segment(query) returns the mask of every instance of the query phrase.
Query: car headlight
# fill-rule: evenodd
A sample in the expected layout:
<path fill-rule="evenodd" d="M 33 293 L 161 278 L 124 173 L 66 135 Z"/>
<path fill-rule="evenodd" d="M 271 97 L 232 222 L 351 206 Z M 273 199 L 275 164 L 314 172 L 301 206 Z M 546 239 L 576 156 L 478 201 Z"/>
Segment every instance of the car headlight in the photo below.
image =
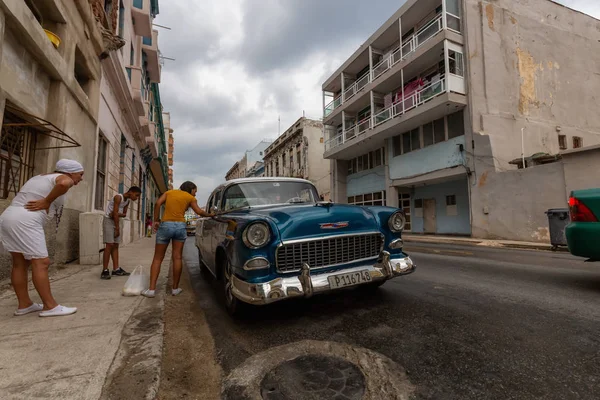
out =
<path fill-rule="evenodd" d="M 391 231 L 397 233 L 397 232 L 401 232 L 404 228 L 406 220 L 403 212 L 401 211 L 396 211 L 389 217 L 388 221 L 388 225 Z"/>
<path fill-rule="evenodd" d="M 270 230 L 266 223 L 259 222 L 248 225 L 244 231 L 242 237 L 244 243 L 247 247 L 255 249 L 260 248 L 264 246 L 269 242 L 270 238 Z"/>

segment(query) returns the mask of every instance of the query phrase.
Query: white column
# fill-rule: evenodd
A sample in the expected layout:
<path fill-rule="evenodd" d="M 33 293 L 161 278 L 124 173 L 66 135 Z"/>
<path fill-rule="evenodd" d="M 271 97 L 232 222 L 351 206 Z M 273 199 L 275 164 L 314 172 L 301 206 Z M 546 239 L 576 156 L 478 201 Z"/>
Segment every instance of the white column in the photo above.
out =
<path fill-rule="evenodd" d="M 447 29 L 447 13 L 446 15 L 447 9 L 446 4 L 446 0 L 442 0 L 442 27 L 444 30 Z"/>
<path fill-rule="evenodd" d="M 450 93 L 449 86 L 449 58 L 448 41 L 444 39 L 444 56 L 445 74 L 444 72 L 445 86 L 446 92 Z"/>
<path fill-rule="evenodd" d="M 371 113 L 371 128 L 373 128 L 375 124 L 375 112 L 374 97 L 374 93 L 371 89 L 370 93 L 370 97 Z"/>
<path fill-rule="evenodd" d="M 343 71 L 340 76 L 341 82 L 341 103 L 342 105 L 345 101 L 344 95 L 345 89 L 345 74 Z"/>
<path fill-rule="evenodd" d="M 342 143 L 343 143 L 345 138 L 346 122 L 346 113 L 344 109 L 342 112 Z"/>
<path fill-rule="evenodd" d="M 324 120 L 326 116 L 325 105 L 325 92 L 326 91 L 322 90 L 322 106 L 323 118 Z"/>
<path fill-rule="evenodd" d="M 371 45 L 369 45 L 369 50 L 368 48 L 369 54 L 369 66 L 370 70 L 369 72 L 370 76 L 370 80 L 373 80 L 373 50 Z"/>
<path fill-rule="evenodd" d="M 402 102 L 402 113 L 404 113 L 405 104 L 404 93 L 404 77 L 403 73 L 404 69 L 402 69 L 401 72 L 401 78 Z M 393 112 L 393 109 L 392 110 Z"/>
<path fill-rule="evenodd" d="M 399 30 L 400 54 L 401 59 L 403 58 L 402 47 L 403 47 L 402 36 L 402 27 L 401 18 L 398 19 Z"/>

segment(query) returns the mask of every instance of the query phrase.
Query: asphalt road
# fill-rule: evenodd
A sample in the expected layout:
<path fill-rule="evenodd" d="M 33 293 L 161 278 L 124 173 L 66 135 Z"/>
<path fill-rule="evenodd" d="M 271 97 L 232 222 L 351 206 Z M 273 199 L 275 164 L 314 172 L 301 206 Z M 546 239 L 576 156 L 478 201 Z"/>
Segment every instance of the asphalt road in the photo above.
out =
<path fill-rule="evenodd" d="M 242 320 L 232 320 L 222 306 L 217 283 L 199 269 L 196 249 L 190 239 L 186 245 L 184 257 L 198 303 L 206 316 L 225 375 L 250 356 L 273 347 L 306 339 L 336 341 L 366 348 L 385 355 L 404 367 L 412 384 L 416 385 L 415 399 L 600 399 L 600 263 L 586 263 L 565 253 L 511 250 L 463 246 L 422 244 L 407 245 L 406 249 L 418 266 L 416 273 L 389 281 L 376 293 L 368 294 L 363 291 L 346 291 L 301 301 L 285 302 L 254 310 Z"/>

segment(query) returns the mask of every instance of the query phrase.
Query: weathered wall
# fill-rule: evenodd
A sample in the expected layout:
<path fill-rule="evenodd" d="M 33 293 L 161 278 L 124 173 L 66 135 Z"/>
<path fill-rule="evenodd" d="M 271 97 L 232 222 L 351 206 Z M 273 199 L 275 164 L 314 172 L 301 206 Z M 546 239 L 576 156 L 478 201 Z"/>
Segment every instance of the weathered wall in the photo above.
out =
<path fill-rule="evenodd" d="M 535 167 L 485 175 L 478 181 L 479 196 L 477 205 L 473 205 L 473 211 L 480 211 L 482 216 L 477 225 L 473 225 L 473 236 L 480 237 L 530 241 L 549 242 L 548 221 L 544 212 L 551 208 L 560 208 L 567 207 L 565 192 L 565 183 L 561 162 Z"/>
<path fill-rule="evenodd" d="M 393 155 L 393 145 L 389 144 L 387 156 L 389 160 L 390 179 L 400 179 L 412 177 L 436 171 L 461 165 L 464 163 L 463 156 L 459 149 L 460 144 L 465 145 L 465 136 L 461 136 L 395 157 Z"/>
<path fill-rule="evenodd" d="M 600 30 L 600 21 L 547 0 L 499 0 L 493 1 L 463 0 L 463 14 L 466 25 L 466 50 L 469 100 L 466 144 L 468 163 L 473 172 L 471 176 L 472 231 L 474 236 L 517 238 L 524 240 L 547 240 L 544 210 L 564 205 L 564 186 L 556 184 L 553 167 L 547 167 L 551 175 L 537 177 L 547 184 L 553 182 L 548 196 L 528 198 L 529 183 L 541 189 L 541 183 L 527 180 L 528 178 L 508 180 L 514 190 L 521 194 L 515 198 L 506 195 L 499 198 L 508 203 L 504 208 L 495 196 L 508 192 L 500 185 L 510 176 L 520 176 L 508 162 L 521 156 L 521 127 L 523 129 L 525 155 L 541 152 L 559 153 L 559 135 L 566 135 L 569 149 L 573 146 L 573 136 L 582 137 L 584 145 L 600 144 L 600 99 L 597 95 L 600 89 L 598 38 Z M 496 209 L 507 211 L 508 206 L 522 211 L 516 219 L 511 212 L 504 216 L 493 216 L 490 201 Z M 528 183 L 519 190 L 518 182 Z M 562 195 L 553 192 L 558 186 Z"/>
<path fill-rule="evenodd" d="M 463 178 L 436 184 L 416 187 L 412 190 L 411 197 L 414 199 L 434 199 L 436 204 L 436 234 L 468 235 L 471 233 L 470 220 L 469 194 L 467 183 L 467 178 Z M 411 203 L 411 231 L 414 233 L 424 233 L 424 220 L 423 216 L 417 216 L 414 206 L 414 200 Z M 456 196 L 456 212 L 449 212 L 446 203 L 446 196 L 450 195 Z"/>
<path fill-rule="evenodd" d="M 567 198 L 573 190 L 596 188 L 600 188 L 600 148 L 596 147 L 597 148 L 585 149 L 576 152 L 563 154 L 562 162 L 564 173 L 566 196 Z"/>
<path fill-rule="evenodd" d="M 68 193 L 58 233 L 54 221 L 50 221 L 46 229 L 49 254 L 54 263 L 64 263 L 76 259 L 78 255 L 78 217 L 80 213 L 88 210 L 91 204 L 93 183 L 95 144 L 97 125 L 100 72 L 100 64 L 97 51 L 102 47 L 101 37 L 96 24 L 88 25 L 86 21 L 91 14 L 85 2 L 82 11 L 71 2 L 57 1 L 46 5 L 56 8 L 52 16 L 46 15 L 43 25 L 61 36 L 61 43 L 58 49 L 54 48 L 30 9 L 25 2 L 0 0 L 0 57 L 1 61 L 0 76 L 0 104 L 3 112 L 5 100 L 31 114 L 51 122 L 82 145 L 78 148 L 55 150 L 36 150 L 34 173 L 45 173 L 53 170 L 55 162 L 60 158 L 72 158 L 82 162 L 86 172 L 83 182 Z M 85 66 L 89 80 L 82 89 L 75 77 L 76 48 L 80 52 L 79 63 Z M 5 255 L 0 258 L 0 280 L 8 275 L 10 268 L 10 259 Z M 38 134 L 38 147 L 59 146 L 61 142 Z M 0 211 L 4 209 L 10 202 L 11 197 L 0 202 Z M 63 19 L 58 24 L 54 19 Z"/>
<path fill-rule="evenodd" d="M 347 176 L 347 182 L 346 186 L 347 192 L 347 196 L 352 196 L 386 190 L 385 166 L 381 166 L 368 170 L 359 172 Z"/>
<path fill-rule="evenodd" d="M 330 161 L 323 158 L 324 139 L 323 136 L 323 125 L 319 122 L 309 120 L 305 120 L 303 126 L 303 134 L 308 140 L 308 145 L 306 157 L 306 161 L 308 168 L 307 176 L 314 183 L 319 193 L 328 196 L 330 195 Z"/>

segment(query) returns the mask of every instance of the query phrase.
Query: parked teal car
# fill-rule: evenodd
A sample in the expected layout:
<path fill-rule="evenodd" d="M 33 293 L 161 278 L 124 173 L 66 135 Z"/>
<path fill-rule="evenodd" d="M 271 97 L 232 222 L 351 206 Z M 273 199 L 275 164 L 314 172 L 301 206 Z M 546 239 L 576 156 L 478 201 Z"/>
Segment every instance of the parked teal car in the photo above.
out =
<path fill-rule="evenodd" d="M 305 297 L 350 287 L 363 286 L 375 287 L 394 277 L 409 274 L 415 270 L 414 262 L 402 251 L 403 243 L 401 237 L 406 218 L 400 209 L 379 206 L 365 207 L 319 201 L 317 190 L 310 181 L 291 178 L 249 178 L 229 181 L 215 189 L 209 199 L 206 208 L 220 215 L 216 218 L 203 218 L 197 223 L 196 238 L 200 261 L 216 278 L 222 280 L 227 309 L 234 314 L 243 303 L 261 305 L 292 298 Z"/>
<path fill-rule="evenodd" d="M 571 223 L 566 227 L 565 232 L 569 250 L 573 255 L 587 258 L 591 261 L 600 261 L 600 188 L 595 189 L 579 190 L 571 192 L 569 202 Z"/>

